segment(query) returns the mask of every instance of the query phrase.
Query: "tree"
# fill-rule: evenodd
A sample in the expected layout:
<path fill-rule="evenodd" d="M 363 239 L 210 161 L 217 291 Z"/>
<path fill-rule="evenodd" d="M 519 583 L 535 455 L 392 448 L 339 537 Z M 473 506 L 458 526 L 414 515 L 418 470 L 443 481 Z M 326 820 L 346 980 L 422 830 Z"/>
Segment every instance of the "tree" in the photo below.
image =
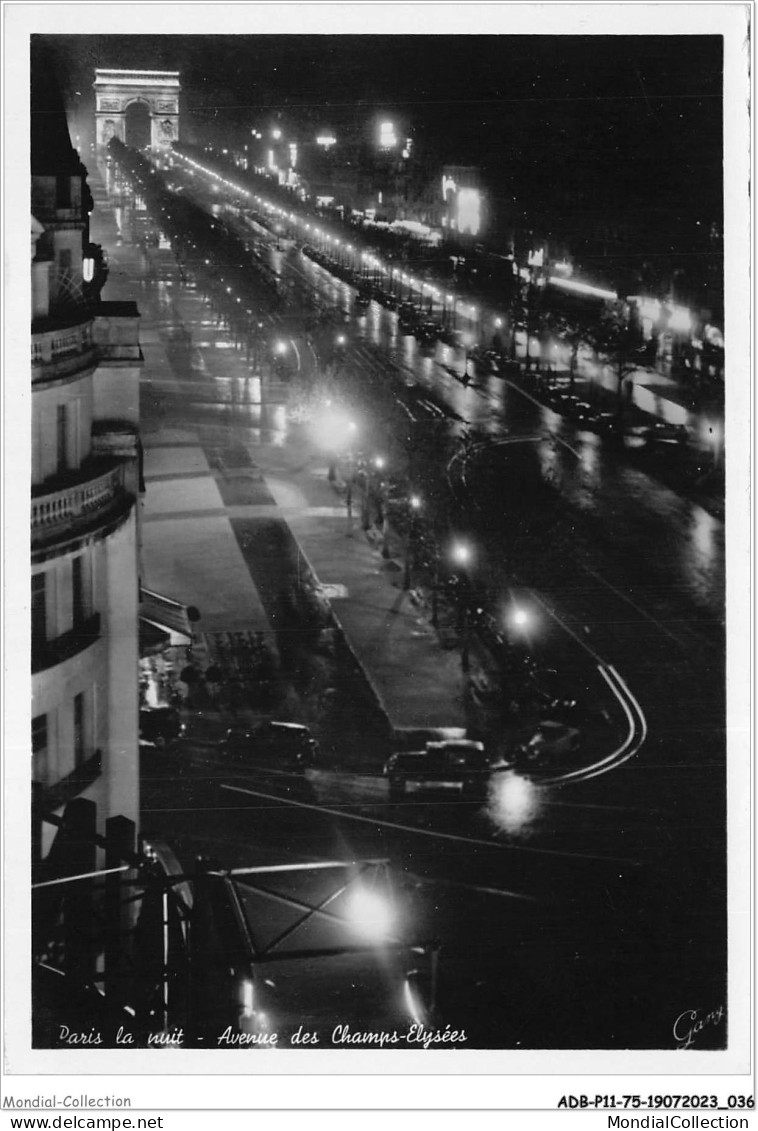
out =
<path fill-rule="evenodd" d="M 597 353 L 603 355 L 615 373 L 617 380 L 617 419 L 619 424 L 623 416 L 625 404 L 625 379 L 641 364 L 641 357 L 645 348 L 640 325 L 633 310 L 623 300 L 606 303 L 599 323 L 594 331 L 592 343 Z"/>

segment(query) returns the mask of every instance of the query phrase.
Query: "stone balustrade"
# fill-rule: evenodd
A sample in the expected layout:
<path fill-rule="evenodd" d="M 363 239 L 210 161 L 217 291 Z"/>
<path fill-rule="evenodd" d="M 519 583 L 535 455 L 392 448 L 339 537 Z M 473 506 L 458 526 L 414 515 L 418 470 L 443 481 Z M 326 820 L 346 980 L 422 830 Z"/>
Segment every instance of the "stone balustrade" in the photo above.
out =
<path fill-rule="evenodd" d="M 75 325 L 42 328 L 33 330 L 31 344 L 31 361 L 33 369 L 33 380 L 43 379 L 52 375 L 61 376 L 92 363 L 94 359 L 94 348 L 91 316 Z"/>
<path fill-rule="evenodd" d="M 31 507 L 31 526 L 32 536 L 43 534 L 57 526 L 70 524 L 79 519 L 88 517 L 109 504 L 124 490 L 124 466 L 120 465 L 86 481 L 46 494 L 33 497 Z"/>

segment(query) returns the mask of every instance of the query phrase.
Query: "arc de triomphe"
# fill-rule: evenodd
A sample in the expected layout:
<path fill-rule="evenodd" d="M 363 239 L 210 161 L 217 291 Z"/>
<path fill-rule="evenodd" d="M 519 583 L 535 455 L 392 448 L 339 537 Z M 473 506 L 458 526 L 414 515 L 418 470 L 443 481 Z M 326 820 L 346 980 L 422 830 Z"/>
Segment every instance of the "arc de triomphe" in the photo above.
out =
<path fill-rule="evenodd" d="M 165 149 L 179 139 L 179 96 L 180 92 L 179 71 L 145 71 L 97 68 L 95 72 L 96 116 L 96 144 L 98 149 L 105 147 L 114 135 L 125 142 L 126 110 L 132 103 L 141 103 L 146 105 L 150 118 L 150 146 L 155 149 Z"/>

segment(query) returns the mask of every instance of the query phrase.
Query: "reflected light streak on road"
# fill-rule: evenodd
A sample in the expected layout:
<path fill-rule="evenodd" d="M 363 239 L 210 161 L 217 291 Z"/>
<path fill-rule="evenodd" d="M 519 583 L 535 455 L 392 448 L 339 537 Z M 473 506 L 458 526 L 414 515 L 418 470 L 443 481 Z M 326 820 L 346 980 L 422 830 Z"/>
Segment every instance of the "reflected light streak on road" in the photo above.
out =
<path fill-rule="evenodd" d="M 627 685 L 612 666 L 599 665 L 600 673 L 616 696 L 627 718 L 629 726 L 629 733 L 620 747 L 602 759 L 581 769 L 544 780 L 544 784 L 575 783 L 589 780 L 614 770 L 634 756 L 646 740 L 648 731 L 646 719 L 638 702 L 632 694 Z"/>
<path fill-rule="evenodd" d="M 720 566 L 722 559 L 720 542 L 723 538 L 723 526 L 719 521 L 701 507 L 693 506 L 691 510 L 690 523 L 688 531 L 689 537 L 683 556 L 683 563 L 693 586 L 708 588 L 708 580 L 714 569 Z"/>

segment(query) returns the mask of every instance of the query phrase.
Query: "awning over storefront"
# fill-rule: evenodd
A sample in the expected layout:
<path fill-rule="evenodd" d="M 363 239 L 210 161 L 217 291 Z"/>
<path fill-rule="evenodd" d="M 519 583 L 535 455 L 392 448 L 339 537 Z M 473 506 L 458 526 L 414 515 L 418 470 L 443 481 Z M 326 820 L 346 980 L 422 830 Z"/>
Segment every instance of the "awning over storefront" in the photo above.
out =
<path fill-rule="evenodd" d="M 146 640 L 150 635 L 154 641 L 156 631 L 167 637 L 166 644 L 174 646 L 190 644 L 192 639 L 191 619 L 188 608 L 179 602 L 150 590 L 141 587 L 140 602 L 140 642 L 144 633 Z"/>
<path fill-rule="evenodd" d="M 139 618 L 139 654 L 141 658 L 157 654 L 170 646 L 171 642 L 171 637 L 169 633 L 165 632 L 149 621 Z"/>

